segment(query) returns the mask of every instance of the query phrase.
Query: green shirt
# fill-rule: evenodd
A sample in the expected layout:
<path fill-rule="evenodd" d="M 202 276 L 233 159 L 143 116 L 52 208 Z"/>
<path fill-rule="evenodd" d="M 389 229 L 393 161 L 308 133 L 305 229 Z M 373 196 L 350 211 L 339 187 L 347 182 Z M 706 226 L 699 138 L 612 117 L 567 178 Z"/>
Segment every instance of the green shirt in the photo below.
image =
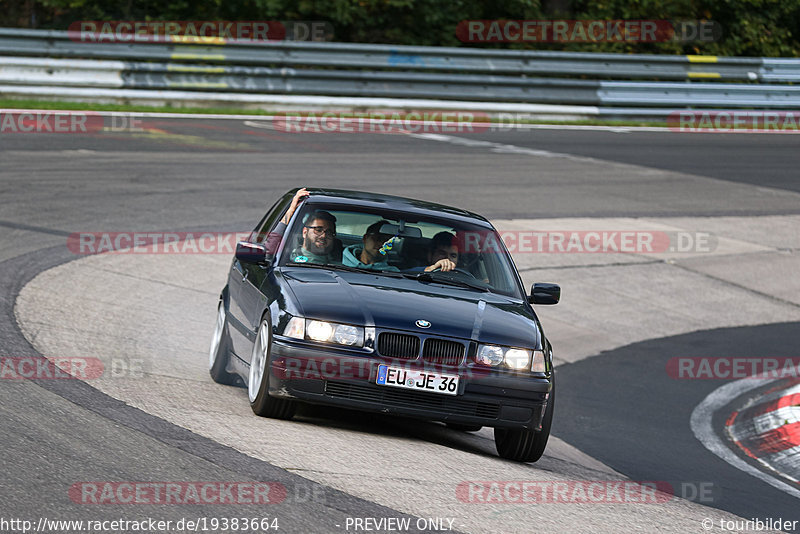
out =
<path fill-rule="evenodd" d="M 339 262 L 334 260 L 333 256 L 330 254 L 321 255 L 310 252 L 301 246 L 293 250 L 290 255 L 290 261 L 297 263 L 333 264 L 338 264 Z"/>

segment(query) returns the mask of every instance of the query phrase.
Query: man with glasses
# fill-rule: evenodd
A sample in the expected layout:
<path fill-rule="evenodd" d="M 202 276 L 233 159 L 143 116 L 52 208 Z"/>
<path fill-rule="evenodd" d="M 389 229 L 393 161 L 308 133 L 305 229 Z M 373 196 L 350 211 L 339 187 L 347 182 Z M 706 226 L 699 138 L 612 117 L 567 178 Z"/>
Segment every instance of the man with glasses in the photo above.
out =
<path fill-rule="evenodd" d="M 340 254 L 336 254 L 336 219 L 330 212 L 319 210 L 308 214 L 304 218 L 302 232 L 302 240 L 299 247 L 294 248 L 290 255 L 290 261 L 298 263 L 315 263 L 319 264 L 340 263 Z M 304 188 L 300 188 L 295 194 L 290 205 L 274 232 L 283 234 L 292 216 L 299 205 L 310 193 Z"/>
<path fill-rule="evenodd" d="M 326 211 L 315 211 L 305 216 L 303 225 L 301 246 L 293 250 L 290 256 L 290 260 L 300 264 L 305 262 L 322 264 L 341 263 L 334 250 L 336 231 L 336 218 L 330 213 Z"/>

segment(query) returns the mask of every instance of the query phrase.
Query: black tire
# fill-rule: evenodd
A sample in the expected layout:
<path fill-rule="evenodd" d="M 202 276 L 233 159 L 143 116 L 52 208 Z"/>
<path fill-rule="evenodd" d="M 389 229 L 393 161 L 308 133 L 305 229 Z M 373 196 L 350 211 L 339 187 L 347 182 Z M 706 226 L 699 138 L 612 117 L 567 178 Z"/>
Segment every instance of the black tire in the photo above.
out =
<path fill-rule="evenodd" d="M 501 458 L 522 462 L 537 462 L 543 454 L 550 434 L 554 408 L 555 393 L 553 385 L 540 431 L 533 431 L 526 429 L 512 429 L 494 428 L 496 450 Z"/>
<path fill-rule="evenodd" d="M 296 409 L 296 403 L 290 400 L 273 397 L 269 396 L 269 364 L 272 338 L 269 320 L 265 317 L 260 324 L 252 352 L 250 365 L 251 369 L 248 379 L 248 395 L 253 412 L 258 416 L 281 419 L 292 419 Z"/>
<path fill-rule="evenodd" d="M 225 313 L 224 303 L 220 299 L 217 312 L 217 320 L 214 333 L 209 351 L 209 371 L 210 375 L 215 382 L 225 385 L 234 385 L 239 381 L 237 376 L 226 371 L 226 369 L 230 356 L 230 341 L 228 329 L 227 317 Z"/>
<path fill-rule="evenodd" d="M 447 427 L 453 430 L 459 431 L 470 432 L 475 432 L 481 430 L 483 427 L 480 425 L 473 425 L 457 423 L 450 423 L 446 423 Z"/>

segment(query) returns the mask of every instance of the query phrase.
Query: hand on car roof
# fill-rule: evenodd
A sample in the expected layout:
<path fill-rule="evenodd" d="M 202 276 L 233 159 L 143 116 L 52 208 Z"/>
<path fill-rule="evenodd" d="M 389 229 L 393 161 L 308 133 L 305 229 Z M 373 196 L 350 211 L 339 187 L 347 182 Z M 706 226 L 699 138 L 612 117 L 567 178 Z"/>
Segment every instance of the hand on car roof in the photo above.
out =
<path fill-rule="evenodd" d="M 297 208 L 300 202 L 309 195 L 309 193 L 306 188 L 301 188 L 296 192 L 288 209 L 282 220 L 283 224 L 288 224 L 291 217 Z"/>

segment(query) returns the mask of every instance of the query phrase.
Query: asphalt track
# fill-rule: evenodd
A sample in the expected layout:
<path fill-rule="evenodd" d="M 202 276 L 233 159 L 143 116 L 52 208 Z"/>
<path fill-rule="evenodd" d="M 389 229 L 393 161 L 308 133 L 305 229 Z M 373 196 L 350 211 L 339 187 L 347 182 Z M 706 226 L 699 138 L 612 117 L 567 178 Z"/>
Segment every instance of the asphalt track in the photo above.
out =
<path fill-rule="evenodd" d="M 73 231 L 188 229 L 240 230 L 251 226 L 275 195 L 297 185 L 328 185 L 395 193 L 458 205 L 497 219 L 582 216 L 607 217 L 653 215 L 684 217 L 799 214 L 796 136 L 537 131 L 485 133 L 465 137 L 491 145 L 427 142 L 401 135 L 288 135 L 231 121 L 151 120 L 146 132 L 84 135 L 0 135 L 0 190 L 3 200 L 0 221 L 0 304 L 4 318 L 0 326 L 3 356 L 37 355 L 19 330 L 13 308 L 18 294 L 35 275 L 76 258 L 63 244 Z M 288 487 L 290 499 L 269 512 L 284 519 L 282 529 L 292 532 L 329 532 L 348 516 L 403 516 L 402 512 L 324 486 L 324 499 L 313 499 L 315 483 L 150 415 L 75 381 L 4 382 L 0 383 L 3 479 L 0 485 L 6 515 L 14 517 L 86 517 L 87 509 L 70 501 L 65 488 L 79 480 L 276 480 Z M 663 373 L 664 359 L 675 355 L 676 340 L 661 338 L 562 366 L 559 372 L 560 402 L 554 434 L 634 480 L 712 481 L 716 494 L 710 505 L 744 517 L 797 517 L 797 501 L 734 470 L 693 442 L 687 415 L 713 384 L 669 382 Z M 782 326 L 743 328 L 728 332 L 698 332 L 676 341 L 679 347 L 711 347 L 721 353 L 766 335 L 775 350 L 797 347 L 797 323 Z M 224 507 L 191 505 L 187 509 L 165 506 L 125 513 L 125 518 L 231 515 Z M 594 160 L 642 166 L 637 176 L 598 164 L 596 173 L 575 173 L 569 166 L 576 163 L 592 166 Z M 493 157 L 509 146 L 549 151 L 550 156 L 529 159 Z M 97 506 L 90 511 L 92 519 L 117 518 L 121 511 Z M 452 440 L 433 433 L 428 439 L 454 447 Z M 378 422 L 379 432 L 393 434 L 392 426 Z M 567 531 L 591 531 L 588 522 Z M 260 513 L 243 507 L 235 513 Z M 548 469 L 567 468 L 555 461 Z"/>
<path fill-rule="evenodd" d="M 797 322 L 745 328 L 722 329 L 692 333 L 633 344 L 577 363 L 564 365 L 559 370 L 559 386 L 574 392 L 561 403 L 557 434 L 583 451 L 636 480 L 648 478 L 667 481 L 676 487 L 691 480 L 698 489 L 701 481 L 711 482 L 704 487 L 716 506 L 747 518 L 762 517 L 781 517 L 791 520 L 800 520 L 800 508 L 795 497 L 786 495 L 742 472 L 728 469 L 726 464 L 702 446 L 685 424 L 695 406 L 725 381 L 712 379 L 696 381 L 676 379 L 664 372 L 671 357 L 720 357 L 767 354 L 778 357 L 794 357 L 800 340 L 800 328 Z M 714 427 L 722 430 L 727 413 L 715 413 Z M 623 419 L 615 408 L 622 406 L 626 415 Z"/>
<path fill-rule="evenodd" d="M 620 128 L 614 136 L 604 132 L 562 130 L 522 132 L 512 131 L 492 134 L 493 141 L 607 160 L 714 178 L 722 180 L 800 192 L 800 184 L 796 178 L 798 158 L 790 155 L 798 149 L 798 139 L 792 135 L 753 135 L 692 133 L 680 135 L 646 134 Z M 621 136 L 627 137 L 623 142 L 619 141 Z"/>

